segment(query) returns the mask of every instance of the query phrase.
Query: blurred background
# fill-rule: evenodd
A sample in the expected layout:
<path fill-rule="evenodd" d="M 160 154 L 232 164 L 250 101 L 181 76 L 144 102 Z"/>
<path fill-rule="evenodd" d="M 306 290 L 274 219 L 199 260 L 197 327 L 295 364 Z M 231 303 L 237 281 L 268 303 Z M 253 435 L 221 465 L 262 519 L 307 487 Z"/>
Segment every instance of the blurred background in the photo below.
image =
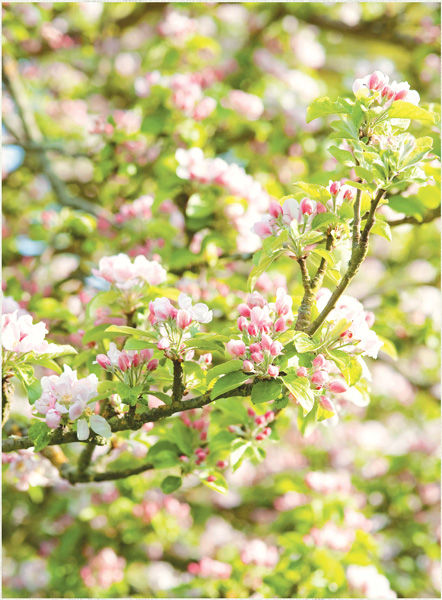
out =
<path fill-rule="evenodd" d="M 325 184 L 349 175 L 328 152 L 330 129 L 325 121 L 305 122 L 305 108 L 316 96 L 350 94 L 353 80 L 377 69 L 419 91 L 422 105 L 434 108 L 440 97 L 440 7 L 438 3 L 99 3 L 3 3 L 3 290 L 5 297 L 47 323 L 53 339 L 83 350 L 82 333 L 88 318 L 84 307 L 100 287 L 90 272 L 103 254 L 159 255 L 179 288 L 209 303 L 221 317 L 230 318 L 251 268 L 242 255 L 255 250 L 246 198 L 239 203 L 233 190 L 189 182 L 177 167 L 176 148 L 200 147 L 206 157 L 218 156 L 243 168 L 266 192 L 277 197 L 289 194 L 296 179 Z M 387 215 L 392 220 L 433 216 L 415 228 L 405 223 L 392 229 L 392 242 L 375 235 L 367 261 L 349 291 L 376 314 L 376 333 L 392 340 L 390 351 L 371 365 L 373 394 L 369 406 L 350 406 L 336 427 L 321 427 L 302 438 L 289 408 L 281 417 L 279 442 L 269 446 L 266 459 L 258 467 L 247 463 L 228 475 L 229 492 L 222 496 L 189 479 L 176 496 L 162 495 L 150 473 L 117 482 L 71 486 L 59 478 L 48 460 L 24 453 L 3 468 L 3 596 L 8 597 L 410 597 L 440 596 L 439 418 L 440 230 L 437 184 L 410 190 L 405 200 L 391 202 Z M 271 296 L 280 284 L 296 296 L 302 289 L 289 259 L 259 279 L 257 289 Z M 117 451 L 139 457 L 147 450 L 149 432 L 127 434 Z M 236 104 L 229 94 L 233 88 L 258 96 L 258 101 Z M 18 388 L 16 400 L 17 424 L 31 413 Z M 440 138 L 435 128 L 435 160 L 431 175 L 439 183 Z M 93 324 L 117 321 L 101 307 Z M 199 573 L 190 565 L 207 558 Z M 143 197 L 136 210 L 128 204 Z"/>

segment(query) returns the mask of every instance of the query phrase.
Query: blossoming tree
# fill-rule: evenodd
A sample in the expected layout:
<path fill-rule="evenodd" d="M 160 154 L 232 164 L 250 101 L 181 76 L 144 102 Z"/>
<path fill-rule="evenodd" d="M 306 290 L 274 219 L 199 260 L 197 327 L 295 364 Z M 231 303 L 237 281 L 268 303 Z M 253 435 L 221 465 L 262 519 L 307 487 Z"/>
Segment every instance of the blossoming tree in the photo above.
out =
<path fill-rule="evenodd" d="M 338 95 L 312 97 L 297 117 L 307 129 L 322 127 L 323 146 L 333 164 L 329 174 L 304 178 L 292 172 L 282 185 L 273 175 L 250 175 L 246 162 L 220 149 L 216 136 L 226 135 L 231 146 L 252 141 L 260 162 L 266 162 L 259 144 L 281 144 L 270 130 L 285 112 L 252 90 L 244 91 L 236 74 L 243 58 L 224 57 L 214 36 L 186 12 L 141 4 L 119 20 L 130 19 L 139 11 L 163 11 L 149 27 L 149 57 L 159 54 L 155 70 L 144 70 L 137 53 L 121 52 L 115 59 L 116 82 L 110 76 L 90 104 L 62 97 L 69 84 L 56 82 L 56 69 L 46 83 L 61 96 L 45 109 L 51 121 L 76 129 L 66 149 L 47 138 L 48 124 L 35 112 L 31 98 L 34 64 L 18 65 L 19 52 L 65 51 L 82 45 L 60 16 L 49 22 L 37 7 L 6 9 L 4 75 L 6 93 L 5 126 L 15 143 L 25 149 L 60 206 L 45 207 L 30 219 L 30 237 L 18 238 L 36 273 L 26 288 L 17 269 L 7 273 L 2 319 L 2 449 L 9 476 L 25 471 L 38 482 L 69 487 L 123 480 L 128 487 L 136 475 L 145 474 L 155 493 L 138 504 L 133 514 L 145 523 L 172 518 L 184 523 L 191 518 L 186 507 L 170 494 L 205 488 L 229 495 L 229 477 L 249 464 L 257 469 L 278 442 L 287 421 L 294 421 L 305 445 L 320 427 L 337 426 L 353 409 L 369 405 L 372 379 L 368 362 L 381 354 L 395 358 L 396 351 L 385 327 L 376 328 L 376 314 L 347 290 L 361 271 L 377 235 L 391 243 L 391 228 L 432 222 L 439 214 L 438 114 L 435 105 L 421 101 L 418 91 L 378 70 L 367 70 Z M 264 594 L 281 596 L 317 592 L 319 575 L 305 593 L 311 572 L 284 581 L 285 569 L 293 569 L 294 548 L 316 547 L 311 560 L 323 565 L 329 593 L 343 594 L 347 589 L 370 596 L 396 597 L 388 581 L 369 560 L 357 556 L 371 551 L 368 532 L 367 520 L 345 502 L 340 509 L 322 507 L 306 532 L 281 534 L 279 546 L 256 538 L 241 542 L 241 564 L 268 571 Z M 88 548 L 80 576 L 86 588 L 106 590 L 122 581 L 126 560 L 104 543 L 95 554 Z M 185 564 L 189 578 L 225 581 L 233 576 L 229 558 L 218 560 L 209 553 Z M 319 495 L 351 493 L 352 484 L 343 472 L 331 474 L 315 472 L 306 477 L 305 486 Z M 253 53 L 255 67 L 288 84 L 296 76 L 259 43 Z M 274 504 L 289 514 L 306 503 L 306 495 L 286 489 Z M 15 48 L 19 15 L 40 31 L 37 45 L 30 39 Z M 68 176 L 53 154 L 66 152 L 79 163 Z M 346 576 L 336 558 L 321 555 L 320 546 L 348 554 Z M 60 253 L 73 264 L 58 266 L 67 274 L 52 281 L 51 268 Z M 250 29 L 252 46 L 265 30 L 261 18 Z M 15 409 L 16 394 L 25 394 L 25 418 Z M 178 68 L 181 49 L 188 51 L 188 70 Z M 96 65 L 98 81 L 110 68 L 106 60 Z M 96 504 L 111 502 L 103 486 Z M 37 204 L 44 183 L 32 183 Z M 334 511 L 342 511 L 343 526 L 336 525 Z M 122 98 L 129 86 L 135 106 Z M 31 243 L 43 244 L 40 251 L 26 250 Z M 199 59 L 192 67 L 192 49 L 198 49 Z M 205 593 L 224 595 L 222 586 Z M 78 184 L 67 185 L 78 169 Z M 285 14 L 285 29 L 295 26 Z M 106 103 L 106 92 L 117 98 Z M 290 114 L 284 132 L 290 134 Z M 18 291 L 23 284 L 27 300 Z"/>

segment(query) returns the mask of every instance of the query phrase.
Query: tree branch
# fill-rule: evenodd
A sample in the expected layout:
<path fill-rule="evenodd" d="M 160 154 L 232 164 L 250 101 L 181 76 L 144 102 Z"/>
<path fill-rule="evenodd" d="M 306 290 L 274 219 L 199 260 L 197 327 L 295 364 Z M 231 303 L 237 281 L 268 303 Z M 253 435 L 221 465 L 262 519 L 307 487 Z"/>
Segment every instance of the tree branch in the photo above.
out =
<path fill-rule="evenodd" d="M 177 405 L 168 406 L 164 405 L 153 409 L 140 415 L 131 416 L 127 415 L 123 417 L 114 417 L 108 421 L 112 431 L 115 432 L 129 430 L 139 430 L 146 422 L 155 422 L 172 415 L 181 412 L 191 409 L 200 408 L 213 402 L 209 391 L 204 394 L 195 398 L 181 402 Z M 92 433 L 88 439 L 83 442 L 78 442 L 76 431 L 68 431 L 61 429 L 56 429 L 50 436 L 48 446 L 75 442 L 84 443 L 94 443 L 99 445 L 103 445 L 103 438 Z M 34 446 L 34 442 L 28 437 L 10 437 L 2 441 L 2 452 L 9 452 L 27 448 Z M 218 400 L 224 397 L 243 396 L 248 396 L 250 395 L 253 384 L 244 384 L 234 390 L 227 392 L 215 399 Z"/>
<path fill-rule="evenodd" d="M 307 331 L 308 335 L 313 335 L 322 324 L 335 305 L 340 296 L 343 294 L 359 269 L 367 254 L 368 250 L 368 242 L 370 232 L 375 222 L 375 213 L 379 203 L 385 191 L 381 189 L 372 201 L 366 224 L 360 238 L 360 243 L 353 247 L 351 258 L 346 272 L 324 308 L 320 314 Z"/>
<path fill-rule="evenodd" d="M 436 219 L 441 217 L 441 205 L 440 205 L 428 211 L 420 220 L 412 216 L 408 216 L 392 221 L 388 221 L 389 226 L 393 227 L 405 224 L 414 224 L 419 225 L 431 222 Z"/>
<path fill-rule="evenodd" d="M 14 59 L 8 56 L 3 56 L 3 75 L 4 81 L 7 86 L 12 98 L 16 105 L 23 125 L 23 129 L 29 143 L 44 147 L 44 140 L 35 118 L 32 108 L 27 97 L 26 91 L 20 77 L 18 66 Z M 42 172 L 46 175 L 58 200 L 61 205 L 79 209 L 97 216 L 105 216 L 109 217 L 104 209 L 84 199 L 71 196 L 68 191 L 65 185 L 54 172 L 51 163 L 46 154 L 46 150 L 42 149 L 39 154 L 38 158 Z"/>
<path fill-rule="evenodd" d="M 66 467 L 61 469 L 60 475 L 72 484 L 78 483 L 97 482 L 114 480 L 126 478 L 146 471 L 154 468 L 153 464 L 147 463 L 134 468 L 124 469 L 115 471 L 93 472 L 82 471 L 84 472 L 73 471 Z"/>

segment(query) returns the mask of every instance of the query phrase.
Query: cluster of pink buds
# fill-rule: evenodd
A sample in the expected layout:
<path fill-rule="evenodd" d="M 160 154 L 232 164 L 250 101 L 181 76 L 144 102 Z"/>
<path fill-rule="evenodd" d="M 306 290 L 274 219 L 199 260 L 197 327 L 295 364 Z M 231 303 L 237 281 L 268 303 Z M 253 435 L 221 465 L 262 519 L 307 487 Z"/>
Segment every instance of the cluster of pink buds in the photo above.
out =
<path fill-rule="evenodd" d="M 184 341 L 190 339 L 197 330 L 197 324 L 207 324 L 212 320 L 213 314 L 204 303 L 198 303 L 193 305 L 190 297 L 185 294 L 180 294 L 178 301 L 178 309 L 173 305 L 168 298 L 162 297 L 156 299 L 149 304 L 149 321 L 154 328 L 159 340 L 157 344 L 158 349 L 165 351 L 166 356 L 173 359 L 182 359 L 186 349 Z M 211 358 L 207 357 L 208 362 Z"/>
<path fill-rule="evenodd" d="M 269 304 L 261 294 L 254 292 L 248 296 L 247 303 L 243 303 L 238 306 L 239 317 L 236 323 L 241 334 L 241 339 L 232 339 L 227 344 L 227 349 L 233 356 L 243 359 L 243 370 L 248 373 L 263 377 L 277 377 L 280 369 L 272 362 L 283 353 L 283 344 L 277 339 L 278 335 L 286 330 L 289 323 L 293 320 L 292 307 L 292 298 L 288 296 L 283 288 L 278 288 L 275 303 Z"/>
<path fill-rule="evenodd" d="M 389 77 L 380 71 L 376 71 L 363 78 L 356 79 L 353 84 L 353 92 L 357 98 L 369 98 L 376 101 L 381 104 L 386 104 L 393 101 L 399 100 L 403 100 L 416 105 L 420 102 L 420 97 L 417 91 L 411 90 L 408 82 L 399 82 L 393 81 L 389 84 Z"/>
<path fill-rule="evenodd" d="M 188 427 L 200 432 L 200 440 L 204 442 L 207 440 L 207 432 L 209 425 L 209 421 L 203 417 L 197 418 L 192 420 L 192 418 L 196 416 L 198 411 L 195 409 L 181 413 L 180 417 L 183 423 Z"/>
<path fill-rule="evenodd" d="M 152 196 L 148 195 L 145 195 L 138 198 L 134 201 L 130 203 L 126 203 L 121 206 L 119 211 L 115 217 L 117 223 L 123 223 L 127 221 L 136 219 L 147 220 L 152 217 L 152 213 L 151 208 L 154 200 Z"/>
<path fill-rule="evenodd" d="M 157 369 L 159 363 L 158 359 L 153 359 L 153 350 L 149 349 L 145 349 L 138 351 L 119 351 L 114 343 L 111 343 L 107 354 L 98 354 L 95 361 L 104 369 L 113 373 L 121 381 L 128 384 L 132 387 L 140 384 L 144 385 L 147 381 L 151 372 Z"/>
<path fill-rule="evenodd" d="M 193 575 L 205 578 L 225 579 L 229 579 L 232 571 L 232 567 L 230 564 L 211 559 L 210 557 L 204 557 L 200 562 L 193 562 L 188 565 L 188 572 Z"/>
<path fill-rule="evenodd" d="M 275 414 L 272 410 L 268 411 L 263 415 L 256 416 L 255 412 L 252 408 L 248 408 L 248 415 L 253 419 L 254 425 L 253 434 L 254 438 L 258 441 L 262 441 L 268 437 L 272 431 L 269 424 L 275 420 Z"/>
<path fill-rule="evenodd" d="M 349 203 L 353 201 L 355 197 L 355 193 L 354 188 L 348 185 L 342 184 L 336 181 L 330 181 L 327 188 L 331 195 L 331 199 L 325 204 L 330 211 L 334 212 L 341 207 L 344 202 L 348 202 Z"/>
<path fill-rule="evenodd" d="M 324 355 L 318 354 L 312 363 L 311 369 L 303 366 L 297 369 L 297 377 L 308 378 L 310 381 L 311 387 L 320 394 L 319 399 L 321 405 L 327 410 L 331 412 L 336 412 L 332 401 L 324 393 L 341 394 L 348 390 L 348 386 L 342 378 L 331 378 L 330 371 L 335 370 L 335 365 L 329 361 L 325 359 Z"/>
<path fill-rule="evenodd" d="M 263 239 L 272 235 L 277 235 L 284 229 L 289 229 L 293 222 L 302 226 L 304 231 L 311 223 L 314 216 L 327 211 L 327 208 L 321 203 L 306 197 L 299 202 L 293 198 L 288 198 L 282 206 L 276 201 L 272 200 L 269 207 L 269 213 L 253 226 L 253 231 Z"/>

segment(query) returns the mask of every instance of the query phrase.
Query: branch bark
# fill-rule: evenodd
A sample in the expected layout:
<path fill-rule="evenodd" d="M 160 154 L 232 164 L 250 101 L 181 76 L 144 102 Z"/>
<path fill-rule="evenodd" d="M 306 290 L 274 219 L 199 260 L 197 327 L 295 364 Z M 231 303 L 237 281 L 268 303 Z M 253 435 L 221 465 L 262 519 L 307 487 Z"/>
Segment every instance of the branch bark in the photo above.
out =
<path fill-rule="evenodd" d="M 347 288 L 359 269 L 367 254 L 368 250 L 368 242 L 370 232 L 375 222 L 375 213 L 379 203 L 383 196 L 385 191 L 381 189 L 371 203 L 370 209 L 365 226 L 360 238 L 360 242 L 357 246 L 353 246 L 351 258 L 346 272 L 342 279 L 330 298 L 328 302 L 317 318 L 311 325 L 307 331 L 308 335 L 313 335 L 322 324 L 335 305 L 337 301 Z"/>
<path fill-rule="evenodd" d="M 139 430 L 146 422 L 155 422 L 172 415 L 181 412 L 191 409 L 200 408 L 213 402 L 209 391 L 204 394 L 192 399 L 180 402 L 178 405 L 162 406 L 153 409 L 141 415 L 127 416 L 121 418 L 115 417 L 108 421 L 112 431 L 115 432 L 129 430 Z M 83 442 L 78 442 L 76 431 L 65 431 L 62 429 L 56 429 L 50 436 L 50 440 L 48 446 L 71 443 L 73 442 L 103 444 L 103 439 L 92 433 L 89 438 Z M 10 437 L 2 440 L 2 452 L 10 452 L 31 447 L 35 444 L 28 436 L 23 437 Z M 224 397 L 241 396 L 246 396 L 250 395 L 253 384 L 243 384 L 243 385 L 216 398 L 218 400 Z"/>
<path fill-rule="evenodd" d="M 436 219 L 441 217 L 441 205 L 440 205 L 428 211 L 420 220 L 412 216 L 408 216 L 392 221 L 388 221 L 389 226 L 393 227 L 405 224 L 414 224 L 419 225 L 431 222 Z"/>

